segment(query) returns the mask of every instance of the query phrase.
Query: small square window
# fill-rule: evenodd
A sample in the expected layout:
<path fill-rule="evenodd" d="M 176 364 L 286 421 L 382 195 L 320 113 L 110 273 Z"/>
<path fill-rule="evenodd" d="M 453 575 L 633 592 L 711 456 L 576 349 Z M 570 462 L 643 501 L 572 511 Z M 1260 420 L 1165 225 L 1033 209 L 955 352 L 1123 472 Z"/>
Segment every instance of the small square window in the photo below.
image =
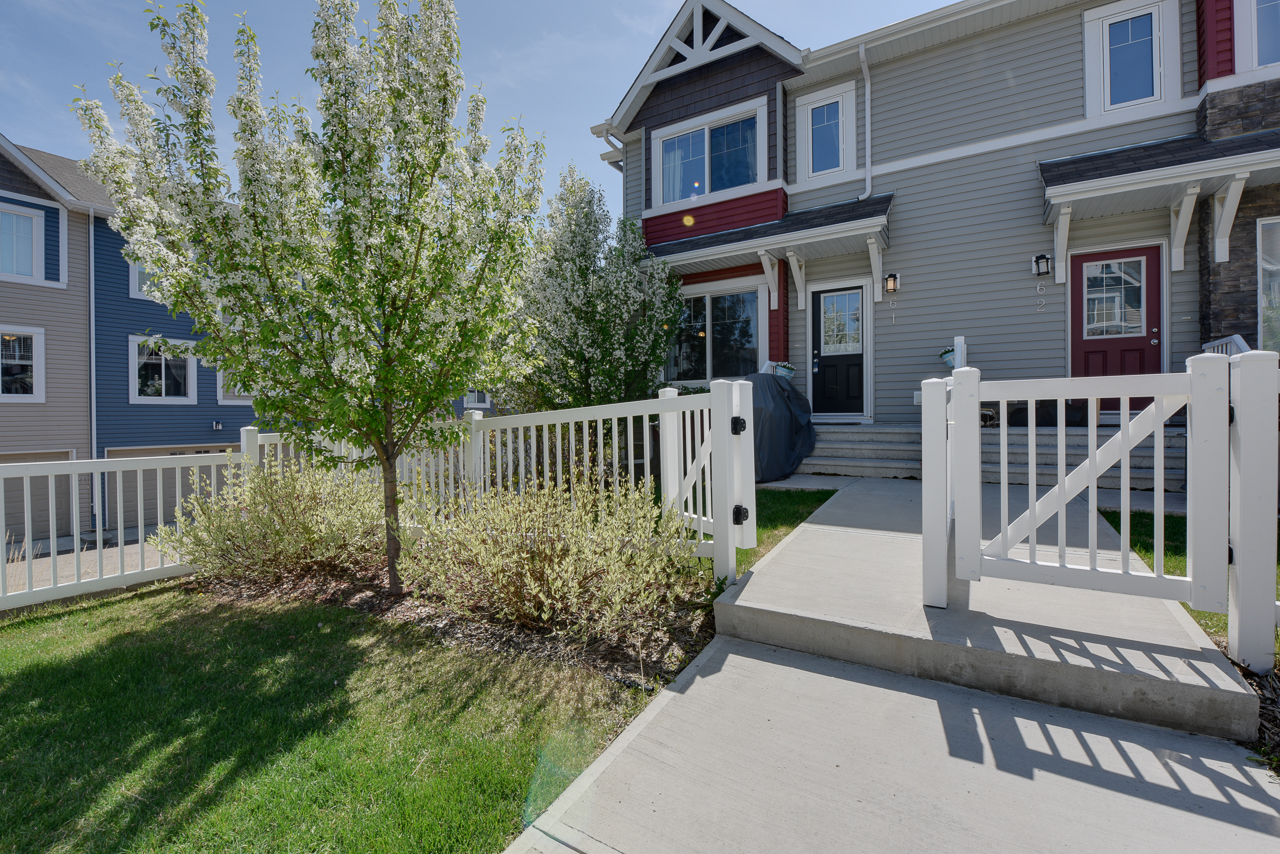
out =
<path fill-rule="evenodd" d="M 811 173 L 816 174 L 841 168 L 840 109 L 840 101 L 837 100 L 811 109 Z"/>
<path fill-rule="evenodd" d="M 177 356 L 164 354 L 156 342 L 146 336 L 130 336 L 130 359 L 131 383 L 129 390 L 129 403 L 172 404 L 197 404 L 197 390 L 196 359 L 192 356 Z"/>
<path fill-rule="evenodd" d="M 487 393 L 481 390 L 469 390 L 465 396 L 464 401 L 464 408 L 469 409 L 486 409 L 490 408 L 490 402 Z"/>

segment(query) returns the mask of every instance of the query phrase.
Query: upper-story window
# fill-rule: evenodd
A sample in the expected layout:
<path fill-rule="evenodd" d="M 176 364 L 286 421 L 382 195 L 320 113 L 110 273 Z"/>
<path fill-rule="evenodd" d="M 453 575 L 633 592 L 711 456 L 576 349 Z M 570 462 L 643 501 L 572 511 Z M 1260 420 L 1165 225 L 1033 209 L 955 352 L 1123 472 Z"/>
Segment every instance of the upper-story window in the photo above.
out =
<path fill-rule="evenodd" d="M 1160 95 L 1159 7 L 1149 7 L 1134 14 L 1127 14 L 1105 19 L 1103 25 L 1106 102 L 1107 109 L 1159 99 Z"/>
<path fill-rule="evenodd" d="M 1257 64 L 1263 66 L 1280 62 L 1280 0 L 1256 0 L 1256 20 Z"/>
<path fill-rule="evenodd" d="M 13 205 L 7 206 L 0 202 L 0 274 L 8 281 L 27 281 L 38 284 L 44 284 L 44 214 L 41 210 Z"/>
<path fill-rule="evenodd" d="M 817 186 L 851 180 L 855 177 L 848 174 L 854 166 L 855 139 L 854 120 L 856 116 L 856 82 L 851 81 L 837 86 L 798 96 L 795 102 L 796 146 L 797 157 L 795 182 L 801 186 Z"/>
<path fill-rule="evenodd" d="M 151 283 L 151 274 L 143 267 L 137 264 L 129 263 L 129 297 L 137 299 L 144 299 L 159 302 L 153 294 Z"/>
<path fill-rule="evenodd" d="M 19 326 L 0 325 L 0 402 L 26 402 L 43 403 L 45 398 L 44 377 L 44 329 Z"/>
<path fill-rule="evenodd" d="M 698 199 L 708 195 L 750 186 L 760 182 L 767 169 L 763 141 L 760 137 L 765 126 L 765 99 L 761 98 L 747 104 L 742 104 L 655 131 L 653 135 L 654 161 L 654 185 L 661 190 L 655 194 L 659 205 L 669 205 Z"/>
<path fill-rule="evenodd" d="M 175 356 L 164 354 L 152 339 L 144 336 L 129 336 L 131 381 L 129 397 L 130 403 L 193 404 L 197 402 L 196 373 L 196 358 L 192 356 Z"/>

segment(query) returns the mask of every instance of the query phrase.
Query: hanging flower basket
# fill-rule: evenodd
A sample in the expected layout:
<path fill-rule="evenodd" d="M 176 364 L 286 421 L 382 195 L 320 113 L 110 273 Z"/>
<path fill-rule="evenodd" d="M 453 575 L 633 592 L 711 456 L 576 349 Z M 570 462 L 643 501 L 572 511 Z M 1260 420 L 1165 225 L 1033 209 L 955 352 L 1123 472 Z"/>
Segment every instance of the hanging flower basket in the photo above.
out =
<path fill-rule="evenodd" d="M 955 369 L 955 351 L 954 347 L 945 347 L 939 354 L 939 358 L 943 360 L 949 368 Z"/>
<path fill-rule="evenodd" d="M 775 374 L 788 379 L 789 380 L 794 377 L 795 371 L 794 366 L 786 362 L 782 362 L 775 364 L 774 369 Z"/>

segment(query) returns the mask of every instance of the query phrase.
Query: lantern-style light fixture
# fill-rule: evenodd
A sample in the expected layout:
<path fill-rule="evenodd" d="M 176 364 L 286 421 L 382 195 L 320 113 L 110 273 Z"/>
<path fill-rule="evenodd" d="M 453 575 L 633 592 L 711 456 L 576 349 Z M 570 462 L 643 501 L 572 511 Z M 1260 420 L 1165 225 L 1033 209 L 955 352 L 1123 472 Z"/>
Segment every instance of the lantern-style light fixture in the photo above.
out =
<path fill-rule="evenodd" d="M 1033 258 L 1033 271 L 1036 276 L 1048 276 L 1051 271 L 1051 259 L 1049 255 L 1045 254 L 1039 254 Z"/>
<path fill-rule="evenodd" d="M 885 292 L 892 294 L 899 292 L 900 280 L 898 274 L 894 273 L 890 273 L 885 275 L 883 280 Z"/>

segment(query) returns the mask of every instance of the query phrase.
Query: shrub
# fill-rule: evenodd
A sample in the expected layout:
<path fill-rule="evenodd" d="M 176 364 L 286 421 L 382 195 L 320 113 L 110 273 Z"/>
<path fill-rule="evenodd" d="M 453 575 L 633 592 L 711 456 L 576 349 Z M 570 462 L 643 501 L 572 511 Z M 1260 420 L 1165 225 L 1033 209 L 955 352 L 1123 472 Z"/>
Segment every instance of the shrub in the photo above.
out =
<path fill-rule="evenodd" d="M 181 529 L 163 528 L 149 540 L 160 551 L 197 566 L 205 573 L 273 575 L 292 570 L 333 568 L 380 562 L 385 543 L 381 481 L 365 473 L 300 466 L 295 460 L 263 466 L 228 466 L 225 487 L 211 496 L 207 479 L 192 478 L 193 494 L 184 501 Z"/>
<path fill-rule="evenodd" d="M 660 627 L 680 600 L 705 591 L 707 583 L 695 568 L 692 543 L 685 538 L 678 514 L 661 514 L 648 481 L 637 486 L 621 481 L 603 488 L 579 478 L 570 488 L 531 489 L 518 493 L 496 489 L 471 499 L 468 506 L 455 505 L 423 527 L 423 535 L 408 563 L 407 577 L 427 592 L 440 596 L 449 608 L 463 614 L 482 615 L 545 629 L 582 641 L 641 642 Z"/>

